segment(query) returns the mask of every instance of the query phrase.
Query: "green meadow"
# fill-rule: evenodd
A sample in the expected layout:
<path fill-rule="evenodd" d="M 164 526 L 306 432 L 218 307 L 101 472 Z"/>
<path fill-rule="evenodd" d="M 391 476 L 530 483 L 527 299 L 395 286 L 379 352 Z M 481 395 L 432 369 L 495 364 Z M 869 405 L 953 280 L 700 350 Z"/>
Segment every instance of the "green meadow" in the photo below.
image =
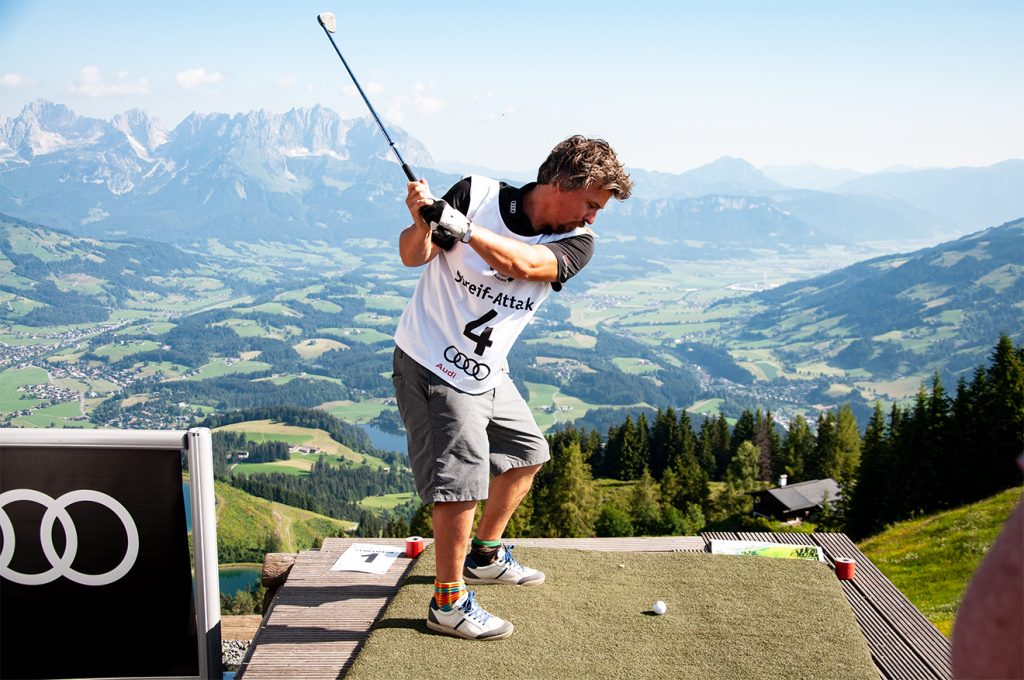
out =
<path fill-rule="evenodd" d="M 404 493 L 396 493 L 377 496 L 368 496 L 359 501 L 358 505 L 368 510 L 392 510 L 397 507 L 406 503 L 416 497 L 415 492 L 408 492 Z"/>
<path fill-rule="evenodd" d="M 264 362 L 252 361 L 238 361 L 230 364 L 221 359 L 216 359 L 199 368 L 198 373 L 184 379 L 192 381 L 209 379 L 228 375 L 252 373 L 269 370 L 272 366 Z"/>
<path fill-rule="evenodd" d="M 965 589 L 979 563 L 993 543 L 1022 496 L 1024 487 L 1015 487 L 979 502 L 916 519 L 897 523 L 880 533 L 861 542 L 858 547 L 940 631 L 949 637 Z"/>
<path fill-rule="evenodd" d="M 358 402 L 348 401 L 328 402 L 316 407 L 344 421 L 352 423 L 367 423 L 385 410 L 392 410 L 396 407 L 386 405 L 383 399 L 374 399 Z"/>
<path fill-rule="evenodd" d="M 115 343 L 103 345 L 93 349 L 93 353 L 104 357 L 111 362 L 115 362 L 129 355 L 159 349 L 160 344 L 149 340 L 141 341 L 129 341 L 121 343 Z"/>

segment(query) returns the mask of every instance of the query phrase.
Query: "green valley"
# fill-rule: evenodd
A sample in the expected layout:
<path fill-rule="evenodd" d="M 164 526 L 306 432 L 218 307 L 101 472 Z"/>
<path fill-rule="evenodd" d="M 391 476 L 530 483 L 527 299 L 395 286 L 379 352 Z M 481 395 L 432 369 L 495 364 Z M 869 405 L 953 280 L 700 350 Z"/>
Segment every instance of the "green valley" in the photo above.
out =
<path fill-rule="evenodd" d="M 849 401 L 863 424 L 874 400 L 887 405 L 906 400 L 937 370 L 951 383 L 981 361 L 1000 329 L 1018 338 L 1024 330 L 1012 292 L 1021 290 L 1024 269 L 999 258 L 1013 250 L 999 239 L 1019 239 L 1023 227 L 1018 222 L 928 250 L 854 263 L 876 254 L 864 246 L 722 253 L 689 245 L 677 259 L 650 259 L 640 268 L 631 259 L 644 240 L 608 240 L 583 275 L 549 300 L 510 357 L 511 372 L 544 429 L 575 421 L 587 422 L 601 411 L 692 407 L 734 419 L 753 404 L 772 411 L 782 424 Z M 85 239 L 8 218 L 0 219 L 0 422 L 18 426 L 184 427 L 214 412 L 276 404 L 321 408 L 355 422 L 396 418 L 389 377 L 391 333 L 415 280 L 384 242 L 355 239 L 345 245 L 211 243 L 203 252 L 140 242 L 126 244 Z M 916 312 L 890 327 L 873 318 L 872 310 L 887 306 L 881 294 Z M 868 293 L 892 271 L 914 274 L 908 283 Z"/>

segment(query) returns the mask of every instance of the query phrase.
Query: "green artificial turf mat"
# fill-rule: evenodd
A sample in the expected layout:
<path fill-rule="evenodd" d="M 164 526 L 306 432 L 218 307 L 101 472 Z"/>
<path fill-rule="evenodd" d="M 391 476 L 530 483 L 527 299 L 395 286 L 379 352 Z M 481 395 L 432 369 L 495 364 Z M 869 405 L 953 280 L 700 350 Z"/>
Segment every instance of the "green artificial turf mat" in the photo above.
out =
<path fill-rule="evenodd" d="M 468 677 L 551 678 L 587 677 L 594 678 L 861 678 L 878 680 L 867 646 L 835 575 L 823 562 L 687 553 L 616 553 L 523 547 L 515 551 L 518 560 L 545 572 L 548 580 L 538 587 L 476 586 L 477 600 L 492 613 L 511 620 L 517 628 L 508 640 L 470 641 L 437 634 L 426 628 L 425 619 L 433 587 L 433 547 L 420 557 L 359 654 L 346 678 L 461 678 Z M 668 614 L 655 616 L 650 607 L 659 598 L 668 604 Z"/>

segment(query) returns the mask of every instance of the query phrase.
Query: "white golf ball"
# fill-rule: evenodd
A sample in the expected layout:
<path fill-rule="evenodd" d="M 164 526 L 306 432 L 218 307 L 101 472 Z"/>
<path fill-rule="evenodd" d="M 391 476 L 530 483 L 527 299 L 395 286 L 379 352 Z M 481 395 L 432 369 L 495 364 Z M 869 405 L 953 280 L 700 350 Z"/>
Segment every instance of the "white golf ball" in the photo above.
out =
<path fill-rule="evenodd" d="M 656 615 L 664 615 L 667 611 L 667 606 L 665 602 L 659 600 L 654 603 L 652 608 Z"/>

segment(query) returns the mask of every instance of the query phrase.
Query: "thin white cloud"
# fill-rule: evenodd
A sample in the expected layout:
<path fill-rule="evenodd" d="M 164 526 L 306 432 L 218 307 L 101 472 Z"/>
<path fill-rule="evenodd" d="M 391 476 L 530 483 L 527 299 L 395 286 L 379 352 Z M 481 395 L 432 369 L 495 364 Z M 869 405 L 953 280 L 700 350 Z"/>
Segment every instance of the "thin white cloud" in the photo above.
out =
<path fill-rule="evenodd" d="M 144 78 L 133 81 L 128 80 L 128 72 L 123 70 L 119 72 L 117 80 L 113 82 L 105 82 L 101 76 L 98 68 L 94 66 L 85 66 L 81 71 L 78 83 L 70 86 L 68 90 L 70 94 L 86 96 L 95 98 L 136 94 L 149 94 L 148 80 Z"/>
<path fill-rule="evenodd" d="M 26 87 L 34 83 L 33 81 L 19 74 L 13 73 L 6 73 L 0 76 L 0 87 L 15 89 Z"/>
<path fill-rule="evenodd" d="M 297 84 L 297 80 L 294 77 L 288 76 L 279 79 L 276 83 L 277 87 L 281 89 L 289 89 L 293 87 Z"/>
<path fill-rule="evenodd" d="M 425 115 L 430 115 L 438 113 L 444 108 L 445 104 L 443 101 L 434 97 L 426 96 L 416 98 L 416 108 L 419 113 Z"/>
<path fill-rule="evenodd" d="M 440 112 L 446 105 L 444 101 L 432 94 L 428 94 L 428 90 L 433 89 L 433 84 L 427 85 L 421 82 L 416 82 L 414 86 L 412 96 L 414 105 L 418 113 L 425 116 L 433 115 Z"/>
<path fill-rule="evenodd" d="M 403 106 L 401 102 L 395 102 L 387 110 L 384 117 L 388 120 L 399 124 L 403 123 L 405 118 Z"/>
<path fill-rule="evenodd" d="M 438 97 L 427 93 L 432 87 L 417 81 L 409 94 L 404 94 L 393 97 L 384 112 L 384 117 L 391 122 L 402 125 L 407 119 L 407 113 L 413 112 L 420 116 L 429 116 L 439 113 L 447 104 Z M 364 88 L 369 96 L 371 90 Z M 358 94 L 353 86 L 352 93 Z"/>
<path fill-rule="evenodd" d="M 201 67 L 180 72 L 174 77 L 179 87 L 186 90 L 194 89 L 199 86 L 210 84 L 214 84 L 224 81 L 224 75 L 218 72 L 207 73 L 206 69 Z"/>
<path fill-rule="evenodd" d="M 363 90 L 367 95 L 378 94 L 384 91 L 383 85 L 379 83 L 371 81 L 364 85 L 363 86 Z M 359 96 L 358 90 L 354 84 L 350 84 L 343 88 L 343 92 L 346 96 L 353 97 Z"/>

